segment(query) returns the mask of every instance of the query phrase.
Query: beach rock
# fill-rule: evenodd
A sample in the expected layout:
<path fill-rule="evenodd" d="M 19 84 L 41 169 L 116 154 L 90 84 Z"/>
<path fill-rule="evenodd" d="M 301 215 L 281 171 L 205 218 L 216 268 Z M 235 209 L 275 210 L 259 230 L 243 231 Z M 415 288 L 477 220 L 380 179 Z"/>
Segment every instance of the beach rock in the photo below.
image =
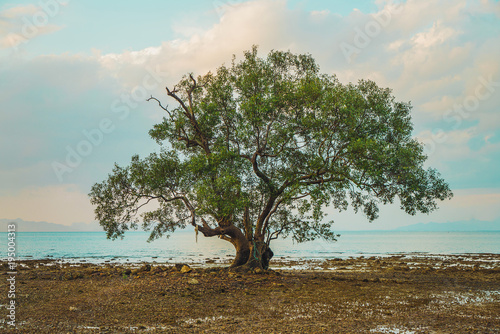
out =
<path fill-rule="evenodd" d="M 151 271 L 151 266 L 150 264 L 147 264 L 143 265 L 140 269 L 140 271 Z"/>
<path fill-rule="evenodd" d="M 186 264 L 182 263 L 176 263 L 174 266 L 174 268 L 178 271 L 180 271 L 181 270 L 183 266 L 187 266 L 190 267 Z"/>
<path fill-rule="evenodd" d="M 184 273 L 188 273 L 192 271 L 192 269 L 187 265 L 183 265 L 180 271 L 180 272 L 184 274 Z"/>
<path fill-rule="evenodd" d="M 201 284 L 200 283 L 196 278 L 192 278 L 188 280 L 187 283 L 193 285 Z"/>

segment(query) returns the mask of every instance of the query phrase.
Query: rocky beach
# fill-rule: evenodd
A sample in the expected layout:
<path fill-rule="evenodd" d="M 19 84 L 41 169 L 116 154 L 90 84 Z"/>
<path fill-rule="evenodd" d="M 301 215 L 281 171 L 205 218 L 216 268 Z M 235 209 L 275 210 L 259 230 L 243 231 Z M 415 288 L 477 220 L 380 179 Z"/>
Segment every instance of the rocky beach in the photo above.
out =
<path fill-rule="evenodd" d="M 140 263 L 134 264 L 112 263 L 99 264 L 85 263 L 71 263 L 55 260 L 18 260 L 15 283 L 15 327 L 9 322 L 7 305 L 14 299 L 9 297 L 9 268 L 7 262 L 1 262 L 2 270 L 0 304 L 6 306 L 1 308 L 0 332 L 9 333 L 402 333 L 500 333 L 500 254 L 434 256 L 413 254 L 380 257 L 298 261 L 276 259 L 271 270 L 241 273 L 228 270 L 225 264 Z"/>

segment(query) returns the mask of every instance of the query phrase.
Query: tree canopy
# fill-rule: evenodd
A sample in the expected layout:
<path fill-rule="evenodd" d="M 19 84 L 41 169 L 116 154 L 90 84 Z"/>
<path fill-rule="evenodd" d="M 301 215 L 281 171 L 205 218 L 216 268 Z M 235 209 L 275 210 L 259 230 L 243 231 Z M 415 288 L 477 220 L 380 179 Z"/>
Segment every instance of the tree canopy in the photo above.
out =
<path fill-rule="evenodd" d="M 452 192 L 437 171 L 423 166 L 426 159 L 422 144 L 412 137 L 411 104 L 396 101 L 390 89 L 378 87 L 372 80 L 361 80 L 356 84 L 343 84 L 334 76 L 320 73 L 318 65 L 310 55 L 297 55 L 290 52 L 272 51 L 264 58 L 260 58 L 256 46 L 239 61 L 234 58 L 230 66 L 223 66 L 202 76 L 186 75 L 176 86 L 165 89 L 174 107 L 165 106 L 159 99 L 152 97 L 148 100 L 157 103 L 165 114 L 163 121 L 152 128 L 149 133 L 163 148 L 143 159 L 136 155 L 127 167 L 116 166 L 106 180 L 93 186 L 90 195 L 97 219 L 111 239 L 122 236 L 127 229 L 139 227 L 151 231 L 151 240 L 190 224 L 206 236 L 218 236 L 232 243 L 237 250 L 233 266 L 249 264 L 266 267 L 271 256 L 270 241 L 280 236 L 289 236 L 299 242 L 321 238 L 335 240 L 331 221 L 325 221 L 325 207 L 329 205 L 339 210 L 346 210 L 350 204 L 356 212 L 362 211 L 370 222 L 377 218 L 380 204 L 392 203 L 398 198 L 402 210 L 413 216 L 418 212 L 429 213 L 437 208 L 436 201 L 451 198 Z"/>

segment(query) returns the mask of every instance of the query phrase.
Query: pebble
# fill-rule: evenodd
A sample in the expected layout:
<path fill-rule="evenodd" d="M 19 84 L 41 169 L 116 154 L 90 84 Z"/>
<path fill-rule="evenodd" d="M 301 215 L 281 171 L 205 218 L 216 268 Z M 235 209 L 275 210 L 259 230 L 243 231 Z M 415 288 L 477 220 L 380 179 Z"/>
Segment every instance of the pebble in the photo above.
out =
<path fill-rule="evenodd" d="M 197 279 L 193 278 L 192 278 L 188 280 L 188 284 L 196 285 L 200 283 Z"/>
<path fill-rule="evenodd" d="M 192 269 L 187 265 L 185 265 L 181 268 L 180 272 L 183 273 L 188 273 L 192 271 Z"/>

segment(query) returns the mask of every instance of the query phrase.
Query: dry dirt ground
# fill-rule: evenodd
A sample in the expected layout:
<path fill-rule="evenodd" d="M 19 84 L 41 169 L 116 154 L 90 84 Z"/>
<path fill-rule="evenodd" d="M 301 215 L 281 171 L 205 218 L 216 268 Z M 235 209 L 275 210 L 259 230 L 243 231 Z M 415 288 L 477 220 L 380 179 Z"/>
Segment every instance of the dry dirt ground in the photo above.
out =
<path fill-rule="evenodd" d="M 307 270 L 287 269 L 299 264 L 294 262 L 281 261 L 281 268 L 257 273 L 244 274 L 231 272 L 223 268 L 193 268 L 188 272 L 181 272 L 181 266 L 159 264 L 136 266 L 113 265 L 71 264 L 54 261 L 24 261 L 18 263 L 15 287 L 16 291 L 15 328 L 9 325 L 5 306 L 10 302 L 7 263 L 1 263 L 0 332 L 7 333 L 307 333 L 500 333 L 500 255 L 491 255 L 432 257 L 414 257 L 406 255 L 383 258 L 362 258 L 300 263 Z"/>

